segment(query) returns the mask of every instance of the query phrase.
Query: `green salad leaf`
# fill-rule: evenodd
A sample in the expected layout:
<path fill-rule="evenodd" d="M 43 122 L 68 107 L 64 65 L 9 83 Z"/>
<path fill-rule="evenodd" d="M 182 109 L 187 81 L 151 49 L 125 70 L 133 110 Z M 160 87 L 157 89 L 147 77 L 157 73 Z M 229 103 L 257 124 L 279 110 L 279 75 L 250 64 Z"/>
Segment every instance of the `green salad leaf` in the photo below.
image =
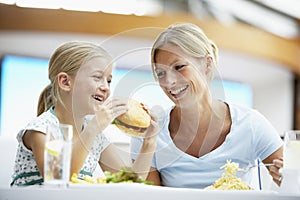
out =
<path fill-rule="evenodd" d="M 131 167 L 130 167 L 124 166 L 126 167 L 122 167 L 119 172 L 114 173 L 107 171 L 104 172 L 106 177 L 106 182 L 109 183 L 115 183 L 126 182 L 141 183 L 149 185 L 153 185 L 153 183 L 149 181 L 143 179 L 136 174 Z"/>

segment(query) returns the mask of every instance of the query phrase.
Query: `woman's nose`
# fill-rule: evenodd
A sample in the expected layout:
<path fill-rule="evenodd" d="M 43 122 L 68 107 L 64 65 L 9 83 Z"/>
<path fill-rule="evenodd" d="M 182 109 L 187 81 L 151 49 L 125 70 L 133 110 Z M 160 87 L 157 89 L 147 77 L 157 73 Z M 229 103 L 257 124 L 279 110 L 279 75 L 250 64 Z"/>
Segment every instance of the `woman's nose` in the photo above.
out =
<path fill-rule="evenodd" d="M 176 72 L 170 70 L 170 71 L 167 72 L 165 78 L 165 84 L 168 85 L 173 85 L 175 84 L 177 80 L 177 76 Z"/>

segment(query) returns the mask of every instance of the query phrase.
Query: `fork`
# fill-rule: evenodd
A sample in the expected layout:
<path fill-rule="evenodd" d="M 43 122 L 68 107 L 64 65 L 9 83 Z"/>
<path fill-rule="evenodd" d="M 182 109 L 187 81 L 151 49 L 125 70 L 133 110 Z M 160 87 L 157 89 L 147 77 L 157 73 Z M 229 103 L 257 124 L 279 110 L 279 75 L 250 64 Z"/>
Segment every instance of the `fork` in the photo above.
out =
<path fill-rule="evenodd" d="M 251 169 L 255 167 L 266 166 L 266 167 L 269 166 L 274 166 L 274 164 L 272 163 L 263 164 L 265 163 L 260 163 L 258 164 L 250 164 L 247 166 L 243 168 L 240 168 L 239 172 L 240 171 L 247 172 Z"/>

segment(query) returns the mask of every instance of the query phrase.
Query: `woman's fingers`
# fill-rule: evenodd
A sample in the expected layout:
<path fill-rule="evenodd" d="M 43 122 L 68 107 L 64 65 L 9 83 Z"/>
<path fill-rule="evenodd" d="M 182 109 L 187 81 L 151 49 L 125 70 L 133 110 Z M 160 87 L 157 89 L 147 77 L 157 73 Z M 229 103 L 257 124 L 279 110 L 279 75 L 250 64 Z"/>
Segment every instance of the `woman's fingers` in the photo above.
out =
<path fill-rule="evenodd" d="M 159 132 L 158 117 L 154 109 L 151 109 L 149 112 L 149 114 L 151 117 L 150 125 L 147 130 L 145 136 L 145 138 L 150 137 L 156 136 L 158 133 Z"/>
<path fill-rule="evenodd" d="M 282 178 L 282 172 L 281 174 L 280 170 L 283 166 L 283 159 L 281 158 L 279 159 L 274 159 L 273 162 L 274 166 L 270 166 L 269 169 L 270 174 L 273 178 L 273 179 L 276 183 L 280 185 Z"/>
<path fill-rule="evenodd" d="M 282 168 L 284 164 L 283 162 L 283 158 L 279 158 L 281 159 L 274 159 L 273 162 L 274 166 L 276 166 L 278 168 Z"/>

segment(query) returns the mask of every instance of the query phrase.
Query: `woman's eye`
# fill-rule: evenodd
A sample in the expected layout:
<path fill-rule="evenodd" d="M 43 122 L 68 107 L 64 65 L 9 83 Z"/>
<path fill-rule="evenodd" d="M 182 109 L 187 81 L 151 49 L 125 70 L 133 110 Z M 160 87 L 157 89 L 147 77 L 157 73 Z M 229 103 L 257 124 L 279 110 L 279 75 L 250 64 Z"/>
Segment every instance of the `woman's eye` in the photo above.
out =
<path fill-rule="evenodd" d="M 163 72 L 157 72 L 156 74 L 158 78 L 160 78 L 164 77 L 165 73 L 166 72 L 161 71 Z"/>
<path fill-rule="evenodd" d="M 109 84 L 111 84 L 112 80 L 110 79 L 108 79 L 107 82 Z"/>
<path fill-rule="evenodd" d="M 176 71 L 177 69 L 177 71 L 183 68 L 185 66 L 183 65 L 179 65 L 174 67 Z"/>

